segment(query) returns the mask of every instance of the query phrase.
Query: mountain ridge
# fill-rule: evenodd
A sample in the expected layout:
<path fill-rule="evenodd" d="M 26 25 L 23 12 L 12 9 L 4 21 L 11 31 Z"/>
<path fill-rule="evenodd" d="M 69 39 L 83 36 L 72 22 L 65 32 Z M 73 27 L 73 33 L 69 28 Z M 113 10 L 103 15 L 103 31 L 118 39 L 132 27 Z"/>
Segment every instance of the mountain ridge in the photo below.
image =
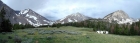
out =
<path fill-rule="evenodd" d="M 74 22 L 78 22 L 86 20 L 92 18 L 87 16 L 86 16 L 78 12 L 76 13 L 74 13 L 67 16 L 61 19 L 57 20 L 57 22 L 63 24 L 63 23 Z"/>
<path fill-rule="evenodd" d="M 51 21 L 47 19 L 34 11 L 30 9 L 20 10 L 22 11 L 16 11 L 11 8 L 5 4 L 0 0 L 0 11 L 2 7 L 3 9 L 4 7 L 4 9 L 6 13 L 5 18 L 8 19 L 9 19 L 12 24 L 21 24 L 25 25 L 26 24 L 30 24 L 36 27 L 43 25 L 49 25 L 50 22 Z M 1 19 L 0 22 L 2 21 Z"/>

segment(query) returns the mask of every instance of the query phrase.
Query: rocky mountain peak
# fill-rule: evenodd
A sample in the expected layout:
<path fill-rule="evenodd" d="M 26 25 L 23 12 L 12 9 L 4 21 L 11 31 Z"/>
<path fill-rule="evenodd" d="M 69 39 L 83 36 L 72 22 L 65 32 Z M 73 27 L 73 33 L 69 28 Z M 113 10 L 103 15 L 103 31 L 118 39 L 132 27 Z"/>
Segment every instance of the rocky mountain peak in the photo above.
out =
<path fill-rule="evenodd" d="M 90 19 L 90 17 L 88 17 L 78 12 L 76 13 L 74 13 L 63 18 L 59 20 L 57 20 L 58 23 L 62 23 L 63 25 L 63 23 L 74 22 L 84 21 L 85 20 Z"/>
<path fill-rule="evenodd" d="M 83 17 L 84 15 L 78 12 L 76 13 L 74 13 L 68 16 L 72 16 L 75 17 L 73 16 L 77 17 L 78 16 L 79 17 Z"/>
<path fill-rule="evenodd" d="M 114 12 L 109 14 L 110 15 L 105 16 L 104 19 L 115 18 L 123 19 L 127 19 L 131 18 L 127 15 L 129 14 L 127 14 L 122 10 L 118 10 Z"/>
<path fill-rule="evenodd" d="M 129 14 L 127 14 L 122 10 L 118 10 L 114 12 L 109 14 L 102 19 L 106 19 L 110 22 L 115 21 L 117 21 L 118 24 L 122 24 L 127 23 L 133 24 L 131 23 L 135 21 L 127 15 Z"/>
<path fill-rule="evenodd" d="M 15 11 L 20 13 L 17 13 L 18 18 L 19 17 L 23 17 L 24 20 L 25 18 L 26 23 L 30 24 L 36 27 L 38 26 L 45 25 L 49 25 L 50 22 L 51 21 L 47 19 L 34 11 L 30 9 L 23 9 L 25 10 L 17 11 Z M 25 24 L 25 22 L 20 21 L 20 24 Z"/>
<path fill-rule="evenodd" d="M 21 10 L 16 10 L 16 11 L 11 8 L 5 4 L 1 1 L 0 2 L 0 8 L 4 7 L 4 8 L 6 12 L 5 18 L 9 18 L 10 22 L 13 24 L 24 24 L 22 25 L 26 24 L 30 24 L 36 27 L 38 26 L 45 25 L 49 25 L 50 21 L 44 17 L 34 11 L 30 9 L 26 9 L 19 11 Z M 1 20 L 0 19 L 0 21 L 1 21 Z"/>
<path fill-rule="evenodd" d="M 23 9 L 25 10 L 21 10 L 19 14 L 25 14 L 33 10 L 29 9 Z"/>

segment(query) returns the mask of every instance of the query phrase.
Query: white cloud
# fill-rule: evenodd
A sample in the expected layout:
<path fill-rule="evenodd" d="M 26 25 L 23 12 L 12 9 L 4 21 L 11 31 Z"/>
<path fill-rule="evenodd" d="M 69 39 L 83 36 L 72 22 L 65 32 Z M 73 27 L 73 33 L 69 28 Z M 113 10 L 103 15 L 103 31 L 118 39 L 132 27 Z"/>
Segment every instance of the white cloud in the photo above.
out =
<path fill-rule="evenodd" d="M 140 14 L 140 12 L 139 12 L 140 10 L 138 10 L 140 8 L 139 4 L 140 6 L 140 1 L 138 0 L 133 1 L 135 0 L 9 0 L 11 1 L 7 0 L 1 0 L 12 8 L 16 10 L 22 10 L 27 8 L 31 8 L 32 9 L 38 13 L 46 17 L 47 18 L 52 19 L 56 19 L 54 20 L 62 18 L 70 14 L 74 13 L 79 12 L 87 16 L 89 16 L 95 18 L 95 17 L 97 18 L 101 17 L 99 18 L 102 18 L 106 15 L 117 10 L 121 10 L 119 9 L 123 10 L 131 16 L 129 17 L 133 17 L 138 18 L 138 16 L 135 17 L 135 15 L 136 15 Z M 48 17 L 50 16 L 51 18 Z"/>

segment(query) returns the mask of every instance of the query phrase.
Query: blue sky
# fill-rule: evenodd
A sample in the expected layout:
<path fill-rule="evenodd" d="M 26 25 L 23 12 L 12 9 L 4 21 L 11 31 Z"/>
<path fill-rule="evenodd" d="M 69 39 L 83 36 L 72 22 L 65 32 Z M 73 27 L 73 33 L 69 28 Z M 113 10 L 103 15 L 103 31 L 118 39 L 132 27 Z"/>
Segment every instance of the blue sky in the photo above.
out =
<path fill-rule="evenodd" d="M 126 12 L 130 17 L 135 18 L 140 18 L 140 0 L 2 0 L 3 2 L 15 10 L 23 10 L 29 8 L 33 10 L 43 16 L 47 18 L 47 19 L 54 20 L 60 19 L 64 17 L 73 13 L 75 13 L 79 12 L 87 16 L 94 18 L 102 18 L 108 14 L 118 10 L 122 10 Z"/>

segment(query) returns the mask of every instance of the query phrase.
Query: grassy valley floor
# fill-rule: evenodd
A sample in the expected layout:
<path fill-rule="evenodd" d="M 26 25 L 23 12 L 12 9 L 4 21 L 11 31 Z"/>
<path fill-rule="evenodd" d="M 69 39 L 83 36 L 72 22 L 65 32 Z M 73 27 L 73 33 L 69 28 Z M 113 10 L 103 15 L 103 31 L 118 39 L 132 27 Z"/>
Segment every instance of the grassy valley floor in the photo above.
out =
<path fill-rule="evenodd" d="M 120 35 L 106 34 L 99 34 L 95 32 L 93 32 L 91 28 L 85 28 L 66 26 L 67 27 L 62 27 L 58 28 L 54 27 L 55 28 L 49 27 L 50 28 L 45 27 L 41 28 L 31 28 L 25 29 L 15 30 L 15 32 L 11 33 L 5 33 L 7 34 L 1 33 L 0 34 L 0 40 L 7 40 L 7 43 L 14 43 L 15 39 L 14 37 L 16 36 L 20 37 L 20 38 L 22 41 L 22 43 L 37 43 L 35 42 L 42 43 L 140 43 L 140 36 L 124 36 Z M 9 35 L 11 38 L 12 39 L 8 39 Z"/>

